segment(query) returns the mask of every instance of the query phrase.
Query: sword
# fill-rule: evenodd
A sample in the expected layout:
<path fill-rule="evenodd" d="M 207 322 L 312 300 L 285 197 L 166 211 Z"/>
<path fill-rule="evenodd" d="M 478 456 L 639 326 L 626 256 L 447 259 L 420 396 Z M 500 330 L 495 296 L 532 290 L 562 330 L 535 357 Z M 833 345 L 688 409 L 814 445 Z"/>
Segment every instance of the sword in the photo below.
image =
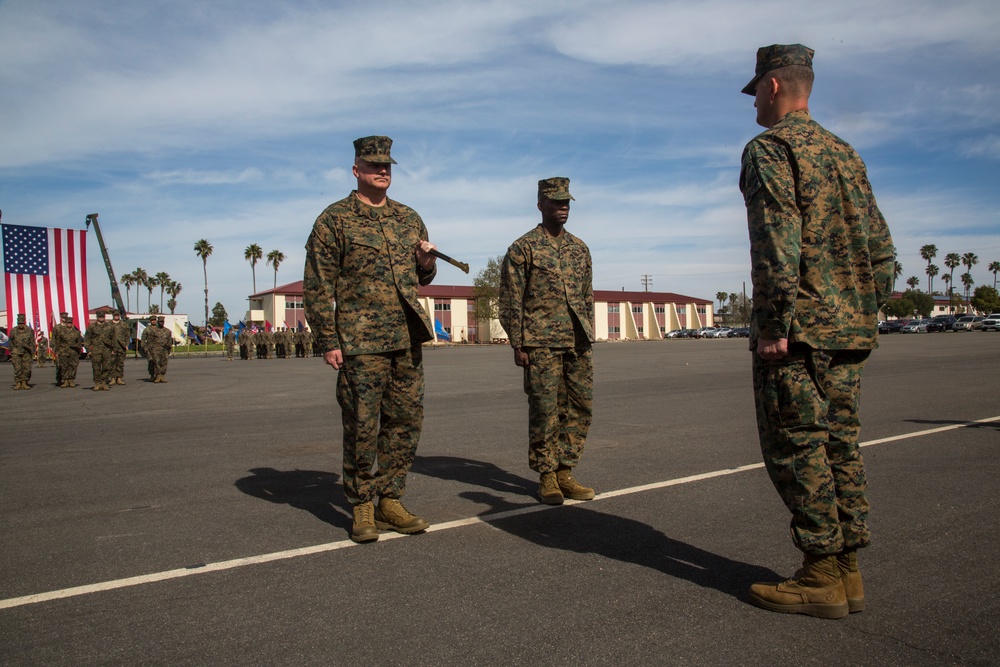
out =
<path fill-rule="evenodd" d="M 433 255 L 442 260 L 458 268 L 468 275 L 470 270 L 468 264 L 457 260 L 435 249 L 428 251 Z"/>

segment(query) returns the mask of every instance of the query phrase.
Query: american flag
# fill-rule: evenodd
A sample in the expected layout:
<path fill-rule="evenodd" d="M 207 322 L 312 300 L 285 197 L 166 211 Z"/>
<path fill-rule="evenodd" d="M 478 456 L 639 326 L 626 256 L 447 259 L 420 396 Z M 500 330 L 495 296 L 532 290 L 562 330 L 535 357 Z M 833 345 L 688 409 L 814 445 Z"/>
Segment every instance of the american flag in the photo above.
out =
<path fill-rule="evenodd" d="M 82 332 L 87 328 L 89 311 L 86 257 L 86 231 L 2 224 L 4 269 L 8 322 L 16 320 L 16 314 L 26 314 L 28 321 L 37 322 L 36 334 L 41 330 L 49 338 L 52 325 L 58 321 L 59 312 L 69 312 L 75 324 Z"/>

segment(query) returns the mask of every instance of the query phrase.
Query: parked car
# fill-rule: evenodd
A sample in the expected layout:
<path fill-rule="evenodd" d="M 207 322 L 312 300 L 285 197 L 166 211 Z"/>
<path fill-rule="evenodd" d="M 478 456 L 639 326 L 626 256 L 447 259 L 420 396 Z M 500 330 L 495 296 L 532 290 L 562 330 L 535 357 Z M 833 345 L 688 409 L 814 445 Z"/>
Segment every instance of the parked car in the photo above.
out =
<path fill-rule="evenodd" d="M 747 327 L 733 328 L 729 333 L 729 338 L 749 338 L 750 329 Z"/>
<path fill-rule="evenodd" d="M 994 313 L 985 317 L 982 323 L 982 331 L 996 331 L 1000 330 L 1000 313 Z"/>
<path fill-rule="evenodd" d="M 665 335 L 666 338 L 689 338 L 692 330 L 682 328 L 680 329 L 672 330 Z"/>
<path fill-rule="evenodd" d="M 941 315 L 933 317 L 927 327 L 927 332 L 939 332 L 952 331 L 957 318 L 951 315 Z"/>
<path fill-rule="evenodd" d="M 702 327 L 694 332 L 693 337 L 698 338 L 705 338 L 709 337 L 708 334 L 715 331 L 715 327 Z"/>
<path fill-rule="evenodd" d="M 927 333 L 930 320 L 926 319 L 922 319 L 920 320 L 914 320 L 900 328 L 900 333 Z"/>
<path fill-rule="evenodd" d="M 967 315 L 958 319 L 954 326 L 954 331 L 966 331 L 981 330 L 983 327 L 984 317 Z"/>
<path fill-rule="evenodd" d="M 706 337 L 719 338 L 729 338 L 729 333 L 733 330 L 728 327 L 721 327 L 709 333 Z"/>
<path fill-rule="evenodd" d="M 880 334 L 898 333 L 902 328 L 904 326 L 909 323 L 909 320 L 889 320 L 891 321 L 886 321 L 879 325 L 878 330 Z"/>

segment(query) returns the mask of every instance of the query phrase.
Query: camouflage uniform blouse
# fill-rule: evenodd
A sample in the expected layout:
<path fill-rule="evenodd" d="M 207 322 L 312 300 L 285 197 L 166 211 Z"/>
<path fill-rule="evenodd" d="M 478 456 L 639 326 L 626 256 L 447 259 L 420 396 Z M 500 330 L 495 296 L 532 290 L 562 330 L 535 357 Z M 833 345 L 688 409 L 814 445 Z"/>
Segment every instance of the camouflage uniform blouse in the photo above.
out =
<path fill-rule="evenodd" d="M 509 338 L 511 347 L 575 347 L 578 340 L 576 326 L 588 343 L 594 341 L 592 321 L 594 310 L 592 283 L 592 260 L 587 244 L 565 230 L 559 239 L 552 238 L 539 225 L 512 243 L 502 263 L 499 303 L 499 319 Z"/>
<path fill-rule="evenodd" d="M 750 348 L 755 349 L 758 338 L 804 343 L 815 349 L 869 349 L 877 347 L 877 311 L 890 293 L 895 254 L 888 227 L 876 203 L 863 161 L 849 145 L 813 121 L 805 109 L 787 114 L 776 124 L 750 141 L 743 152 L 740 185 L 747 209 L 752 262 L 753 312 Z"/>
<path fill-rule="evenodd" d="M 348 197 L 329 206 L 318 218 L 307 242 L 303 287 L 306 316 L 321 352 L 339 349 L 346 355 L 370 354 L 399 350 L 434 339 L 427 316 L 418 300 L 417 287 L 431 283 L 437 268 L 425 273 L 417 264 L 414 248 L 419 241 L 428 239 L 427 230 L 420 216 L 412 209 L 388 198 L 382 207 L 365 205 L 353 192 Z"/>

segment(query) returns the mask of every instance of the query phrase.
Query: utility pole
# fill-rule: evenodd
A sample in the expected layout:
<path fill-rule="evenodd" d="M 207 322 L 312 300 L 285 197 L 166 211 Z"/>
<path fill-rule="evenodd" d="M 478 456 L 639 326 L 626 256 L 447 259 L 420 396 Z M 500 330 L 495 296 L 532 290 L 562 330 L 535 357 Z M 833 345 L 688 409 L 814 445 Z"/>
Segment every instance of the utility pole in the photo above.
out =
<path fill-rule="evenodd" d="M 648 274 L 642 274 L 641 281 L 645 291 L 649 292 L 649 287 L 652 285 L 653 279 L 652 275 Z"/>

